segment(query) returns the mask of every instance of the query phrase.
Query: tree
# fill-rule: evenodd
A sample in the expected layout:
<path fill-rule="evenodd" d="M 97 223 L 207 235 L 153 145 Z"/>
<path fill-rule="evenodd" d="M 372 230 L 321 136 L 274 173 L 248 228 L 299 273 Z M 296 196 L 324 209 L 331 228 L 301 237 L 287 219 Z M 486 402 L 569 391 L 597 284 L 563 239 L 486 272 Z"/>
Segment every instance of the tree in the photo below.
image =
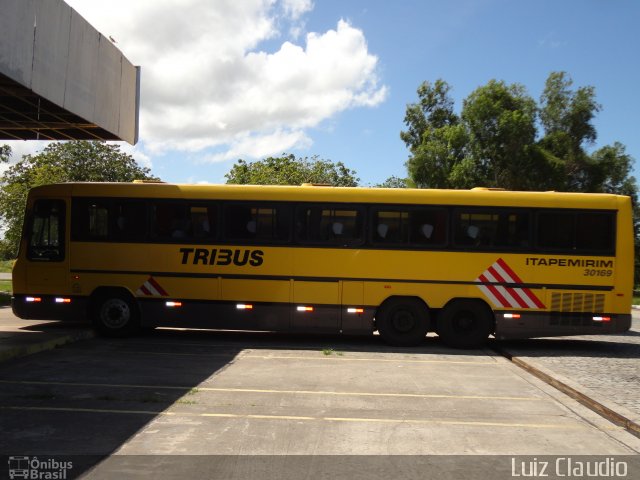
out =
<path fill-rule="evenodd" d="M 303 183 L 319 183 L 337 186 L 357 186 L 359 181 L 355 171 L 349 169 L 341 162 L 334 163 L 328 160 L 320 159 L 316 156 L 311 157 L 297 158 L 292 154 L 284 154 L 280 157 L 269 157 L 263 160 L 249 163 L 241 159 L 237 161 L 225 176 L 228 184 L 286 185 L 299 185 Z"/>
<path fill-rule="evenodd" d="M 375 188 L 413 188 L 414 186 L 410 179 L 406 178 L 401 178 L 394 175 L 386 179 L 384 182 L 374 185 Z"/>
<path fill-rule="evenodd" d="M 595 88 L 588 86 L 572 90 L 572 79 L 565 72 L 554 72 L 549 75 L 539 105 L 529 96 L 522 85 L 493 80 L 473 91 L 465 100 L 459 118 L 453 111 L 453 102 L 449 96 L 450 86 L 440 79 L 433 84 L 425 82 L 418 89 L 419 103 L 408 104 L 404 121 L 408 129 L 400 134 L 411 153 L 406 165 L 410 177 L 418 187 L 467 188 L 474 186 L 500 187 L 515 190 L 545 190 L 609 192 L 636 196 L 637 188 L 635 179 L 630 176 L 633 159 L 624 153 L 624 145 L 617 143 L 589 153 L 586 148 L 594 144 L 597 134 L 593 120 L 602 107 L 595 101 Z M 543 128 L 543 132 L 538 131 L 538 120 Z"/>
<path fill-rule="evenodd" d="M 480 87 L 470 94 L 463 102 L 462 119 L 464 127 L 467 131 L 469 143 L 467 149 L 471 162 L 476 168 L 476 178 L 483 180 L 484 186 L 505 188 L 513 190 L 529 190 L 547 186 L 547 182 L 553 169 L 548 160 L 536 147 L 536 103 L 526 92 L 525 88 L 518 84 L 508 85 L 501 81 L 492 80 L 485 86 Z"/>
<path fill-rule="evenodd" d="M 632 174 L 633 160 L 619 141 L 589 152 L 598 135 L 593 121 L 602 107 L 596 101 L 595 88 L 590 86 L 573 89 L 572 79 L 564 72 L 552 72 L 547 79 L 544 90 L 538 104 L 529 96 L 523 86 L 494 80 L 472 92 L 463 102 L 461 114 L 457 116 L 453 110 L 453 101 L 449 96 L 450 86 L 440 79 L 434 83 L 424 82 L 418 89 L 418 102 L 407 106 L 404 122 L 408 129 L 399 133 L 411 153 L 406 164 L 410 179 L 420 188 L 467 188 L 475 186 L 500 187 L 515 190 L 548 190 L 613 193 L 631 196 L 635 207 L 636 231 L 640 231 L 640 213 L 637 206 L 638 187 Z M 640 280 L 640 264 L 636 264 L 636 278 Z M 636 241 L 636 250 L 640 255 L 640 241 Z"/>
<path fill-rule="evenodd" d="M 42 152 L 34 155 L 26 155 L 14 165 L 10 166 L 0 178 L 1 189 L 0 194 L 0 218 L 6 228 L 4 238 L 0 243 L 0 254 L 4 258 L 15 258 L 22 229 L 23 218 L 27 195 L 30 188 L 43 184 L 80 181 L 130 182 L 136 179 L 153 179 L 148 168 L 140 167 L 132 156 L 120 151 L 120 146 L 97 141 L 75 141 L 49 144 Z"/>
<path fill-rule="evenodd" d="M 404 122 L 409 129 L 400 133 L 401 138 L 407 145 L 412 154 L 406 165 L 411 180 L 420 188 L 448 188 L 454 185 L 464 189 L 467 177 L 460 172 L 460 166 L 465 165 L 466 149 L 468 142 L 466 131 L 460 124 L 460 119 L 453 111 L 453 101 L 449 95 L 451 88 L 445 81 L 439 79 L 433 84 L 425 81 L 418 89 L 419 102 L 407 106 Z"/>
<path fill-rule="evenodd" d="M 598 175 L 595 171 L 593 163 L 594 159 L 586 152 L 586 147 L 592 145 L 598 136 L 592 121 L 601 107 L 595 100 L 595 90 L 592 86 L 578 88 L 575 92 L 571 90 L 572 81 L 565 72 L 553 72 L 548 77 L 540 102 L 540 118 L 545 133 L 539 144 L 547 152 L 560 160 L 561 168 L 563 175 L 557 185 L 559 189 L 571 191 L 591 191 L 598 187 L 594 182 L 593 174 Z"/>
<path fill-rule="evenodd" d="M 0 163 L 6 163 L 9 161 L 11 154 L 12 151 L 9 145 L 0 145 Z"/>
<path fill-rule="evenodd" d="M 405 120 L 408 130 L 400 133 L 411 153 L 406 164 L 410 178 L 420 187 L 439 188 L 469 188 L 478 185 L 522 190 L 548 186 L 556 176 L 556 159 L 536 145 L 536 103 L 526 92 L 523 86 L 516 84 L 510 85 L 494 80 L 472 92 L 464 101 L 461 115 L 457 116 L 453 111 L 453 100 L 447 96 L 450 88 L 444 81 L 438 80 L 434 85 L 424 82 L 418 90 L 419 103 L 408 105 Z"/>

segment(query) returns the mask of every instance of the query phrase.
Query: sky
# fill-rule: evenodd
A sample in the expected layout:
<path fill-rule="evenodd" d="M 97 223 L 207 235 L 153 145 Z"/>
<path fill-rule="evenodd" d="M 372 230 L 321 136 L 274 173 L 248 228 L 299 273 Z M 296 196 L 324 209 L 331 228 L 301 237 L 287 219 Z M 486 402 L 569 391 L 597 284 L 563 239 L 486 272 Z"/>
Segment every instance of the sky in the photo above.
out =
<path fill-rule="evenodd" d="M 114 0 L 108 2 L 65 0 L 106 37 L 112 37 L 123 54 L 142 70 L 139 144 L 133 147 L 122 142 L 122 148 L 164 181 L 180 183 L 225 183 L 224 176 L 239 158 L 252 161 L 285 153 L 340 161 L 356 172 L 362 185 L 376 185 L 391 176 L 405 177 L 409 152 L 400 138 L 406 105 L 417 101 L 417 89 L 422 82 L 442 78 L 450 84 L 458 113 L 466 96 L 492 79 L 524 85 L 531 96 L 538 100 L 551 71 L 566 71 L 577 87 L 592 85 L 602 109 L 594 121 L 599 136 L 590 150 L 618 141 L 626 145 L 628 153 L 640 163 L 640 32 L 640 2 L 633 0 L 382 0 Z M 44 147 L 34 142 L 13 142 L 14 158 Z"/>

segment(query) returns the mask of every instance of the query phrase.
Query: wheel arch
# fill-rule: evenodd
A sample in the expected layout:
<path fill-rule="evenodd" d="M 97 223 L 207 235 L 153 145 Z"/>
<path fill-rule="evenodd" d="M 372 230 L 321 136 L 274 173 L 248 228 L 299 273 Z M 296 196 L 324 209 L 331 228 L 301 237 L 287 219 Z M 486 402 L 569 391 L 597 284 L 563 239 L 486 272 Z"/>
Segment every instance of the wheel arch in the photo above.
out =
<path fill-rule="evenodd" d="M 88 309 L 89 316 L 96 306 L 97 302 L 99 299 L 109 295 L 120 295 L 125 297 L 131 302 L 140 318 L 142 318 L 142 312 L 137 298 L 128 288 L 121 286 L 99 286 L 94 289 L 89 296 Z"/>

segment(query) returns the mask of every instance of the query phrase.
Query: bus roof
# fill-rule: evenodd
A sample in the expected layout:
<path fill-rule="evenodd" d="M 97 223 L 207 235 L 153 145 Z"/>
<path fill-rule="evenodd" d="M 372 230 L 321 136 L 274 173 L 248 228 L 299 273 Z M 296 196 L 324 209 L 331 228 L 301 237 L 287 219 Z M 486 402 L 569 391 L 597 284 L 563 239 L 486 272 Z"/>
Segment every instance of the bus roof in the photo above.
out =
<path fill-rule="evenodd" d="M 135 198 L 168 198 L 202 200 L 251 200 L 274 201 L 301 201 L 337 203 L 427 204 L 442 205 L 453 205 L 530 206 L 565 208 L 617 209 L 622 204 L 631 202 L 629 197 L 611 194 L 594 193 L 542 192 L 529 192 L 479 188 L 468 190 L 426 189 L 395 189 L 364 187 L 339 187 L 306 185 L 302 186 L 222 185 L 198 185 L 155 183 L 121 183 L 79 182 L 47 185 L 36 187 L 30 192 L 32 196 L 128 197 Z"/>

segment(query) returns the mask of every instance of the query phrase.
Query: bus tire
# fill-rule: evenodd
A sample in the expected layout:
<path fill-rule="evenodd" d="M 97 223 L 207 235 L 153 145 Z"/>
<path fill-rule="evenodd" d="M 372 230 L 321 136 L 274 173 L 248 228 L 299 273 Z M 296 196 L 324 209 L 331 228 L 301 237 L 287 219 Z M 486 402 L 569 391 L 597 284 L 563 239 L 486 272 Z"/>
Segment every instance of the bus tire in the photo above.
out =
<path fill-rule="evenodd" d="M 442 341 L 447 345 L 456 348 L 473 348 L 481 346 L 485 343 L 488 337 L 494 330 L 494 320 L 492 312 L 483 302 L 471 299 L 459 299 L 451 301 L 440 313 L 437 322 L 437 332 Z"/>
<path fill-rule="evenodd" d="M 416 346 L 423 342 L 426 336 L 429 325 L 429 311 L 423 302 L 415 298 L 393 298 L 384 302 L 376 313 L 375 319 L 377 328 L 384 341 L 389 344 L 395 346 Z"/>
<path fill-rule="evenodd" d="M 98 294 L 93 301 L 92 316 L 92 322 L 95 329 L 99 335 L 109 337 L 116 337 L 120 338 L 135 335 L 141 330 L 140 317 L 135 300 L 121 292 L 111 291 Z"/>

